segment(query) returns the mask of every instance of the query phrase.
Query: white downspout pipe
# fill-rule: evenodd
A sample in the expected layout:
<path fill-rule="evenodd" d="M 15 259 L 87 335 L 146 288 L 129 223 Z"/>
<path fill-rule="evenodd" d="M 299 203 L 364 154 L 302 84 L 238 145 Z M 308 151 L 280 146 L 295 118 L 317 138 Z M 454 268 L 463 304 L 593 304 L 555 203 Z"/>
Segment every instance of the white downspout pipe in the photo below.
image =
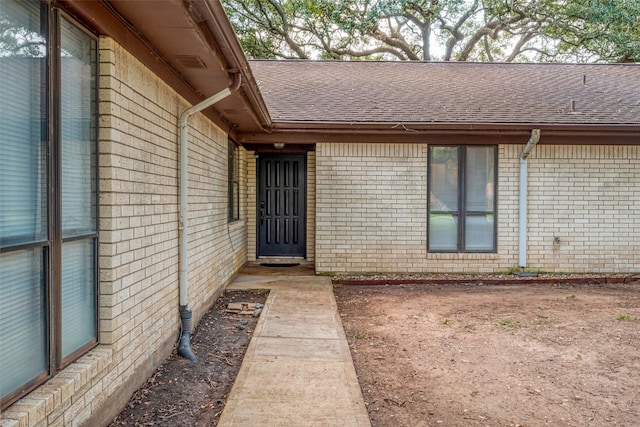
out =
<path fill-rule="evenodd" d="M 192 313 L 188 306 L 188 237 L 189 233 L 188 222 L 188 156 L 189 152 L 188 131 L 188 118 L 192 115 L 201 111 L 213 105 L 226 97 L 239 88 L 241 81 L 241 75 L 237 73 L 231 86 L 226 88 L 186 110 L 180 115 L 179 122 L 180 157 L 179 161 L 180 179 L 179 192 L 180 196 L 179 205 L 179 307 L 182 323 L 182 329 L 178 349 L 180 355 L 192 361 L 197 360 L 190 347 L 190 337 Z"/>
<path fill-rule="evenodd" d="M 519 248 L 518 265 L 522 268 L 526 267 L 527 263 L 527 234 L 528 184 L 528 169 L 527 160 L 529 155 L 534 149 L 540 138 L 540 129 L 532 129 L 531 136 L 523 150 L 520 159 L 519 190 Z"/>

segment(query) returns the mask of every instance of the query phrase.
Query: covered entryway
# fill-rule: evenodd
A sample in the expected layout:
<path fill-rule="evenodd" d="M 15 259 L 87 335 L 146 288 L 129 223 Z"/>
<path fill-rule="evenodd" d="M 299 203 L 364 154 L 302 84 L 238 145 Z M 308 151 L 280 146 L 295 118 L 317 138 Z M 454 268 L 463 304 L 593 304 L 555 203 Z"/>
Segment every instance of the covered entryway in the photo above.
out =
<path fill-rule="evenodd" d="M 259 154 L 257 175 L 258 181 L 257 208 L 257 234 L 258 238 L 257 251 L 257 257 L 306 257 L 306 154 Z"/>

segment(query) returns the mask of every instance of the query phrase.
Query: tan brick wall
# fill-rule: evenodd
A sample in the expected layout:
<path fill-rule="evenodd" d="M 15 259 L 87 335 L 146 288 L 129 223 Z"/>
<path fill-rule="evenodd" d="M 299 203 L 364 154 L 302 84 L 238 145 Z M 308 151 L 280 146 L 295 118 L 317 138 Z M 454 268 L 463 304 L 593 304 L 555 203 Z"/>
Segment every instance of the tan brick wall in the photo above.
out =
<path fill-rule="evenodd" d="M 427 144 L 318 144 L 316 154 L 316 269 L 318 273 L 347 272 L 361 273 L 368 272 L 505 272 L 516 268 L 518 263 L 518 235 L 519 159 L 524 143 L 499 146 L 498 216 L 498 248 L 495 254 L 460 254 L 428 253 L 426 248 L 427 170 Z M 640 269 L 640 240 L 634 230 L 640 226 L 640 217 L 636 213 L 640 205 L 640 151 L 638 147 L 580 146 L 547 146 L 540 144 L 529 158 L 529 212 L 528 267 L 553 272 L 631 272 Z M 553 243 L 554 237 L 559 237 L 561 243 Z"/>
<path fill-rule="evenodd" d="M 130 395 L 171 351 L 180 330 L 178 303 L 178 115 L 189 106 L 169 87 L 111 39 L 101 38 L 100 43 L 100 123 L 99 138 L 100 274 L 99 321 L 100 345 L 3 413 L 2 425 L 104 425 L 120 410 Z M 241 206 L 241 220 L 229 224 L 227 218 L 227 135 L 200 114 L 190 117 L 189 196 L 189 252 L 190 256 L 189 299 L 196 323 L 246 260 L 246 205 Z M 241 200 L 246 200 L 246 178 L 241 184 Z M 247 158 L 246 151 L 241 150 L 242 162 Z M 243 163 L 241 176 L 248 176 Z"/>
<path fill-rule="evenodd" d="M 306 225 L 307 231 L 307 240 L 306 244 L 307 252 L 307 260 L 310 262 L 315 262 L 315 246 L 316 224 L 316 167 L 315 162 L 316 156 L 316 152 L 307 152 L 307 221 Z"/>
<path fill-rule="evenodd" d="M 498 225 L 497 236 L 497 248 L 500 264 L 486 263 L 480 267 L 487 272 L 507 270 L 518 266 L 519 216 L 519 192 L 520 156 L 526 141 L 521 144 L 500 145 L 498 151 L 498 178 L 497 197 L 498 211 L 496 216 Z"/>
<path fill-rule="evenodd" d="M 255 157 L 255 151 L 248 152 L 247 165 L 247 173 L 246 177 L 247 183 L 246 201 L 247 209 L 248 236 L 247 251 L 247 259 L 251 261 L 255 261 L 257 251 L 256 220 L 257 207 L 256 203 L 257 195 L 257 160 Z"/>
<path fill-rule="evenodd" d="M 627 272 L 640 271 L 640 214 L 640 146 L 551 146 L 539 145 L 529 159 L 529 245 L 528 260 L 530 265 L 544 270 L 559 271 Z M 559 238 L 559 242 L 554 244 L 554 237 Z"/>
<path fill-rule="evenodd" d="M 426 145 L 410 144 L 318 144 L 316 150 L 316 244 L 315 248 L 316 271 L 320 273 L 333 272 L 420 271 L 425 261 L 426 233 Z"/>

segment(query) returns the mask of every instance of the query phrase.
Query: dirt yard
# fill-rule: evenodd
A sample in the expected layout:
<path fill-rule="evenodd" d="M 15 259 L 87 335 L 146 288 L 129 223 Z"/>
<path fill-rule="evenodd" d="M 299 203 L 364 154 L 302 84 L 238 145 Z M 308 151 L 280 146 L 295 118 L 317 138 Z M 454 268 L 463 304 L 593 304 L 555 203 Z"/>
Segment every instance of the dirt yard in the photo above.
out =
<path fill-rule="evenodd" d="M 637 426 L 640 422 L 640 283 L 613 285 L 459 285 L 335 286 L 335 294 L 373 427 L 422 426 Z"/>
<path fill-rule="evenodd" d="M 109 427 L 132 426 L 138 427 L 147 426 L 185 427 L 200 426 L 215 426 L 230 392 L 258 318 L 248 314 L 239 314 L 227 312 L 230 303 L 250 302 L 264 304 L 267 296 L 266 291 L 246 292 L 234 292 L 226 293 L 204 316 L 192 336 L 192 350 L 198 359 L 196 363 L 190 362 L 174 353 L 132 397 L 123 412 L 111 423 Z"/>

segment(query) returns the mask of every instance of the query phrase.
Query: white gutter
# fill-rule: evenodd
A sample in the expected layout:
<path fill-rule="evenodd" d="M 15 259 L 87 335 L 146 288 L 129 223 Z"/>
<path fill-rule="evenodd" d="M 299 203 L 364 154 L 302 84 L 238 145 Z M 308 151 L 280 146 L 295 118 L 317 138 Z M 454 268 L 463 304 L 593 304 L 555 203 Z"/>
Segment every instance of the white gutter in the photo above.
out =
<path fill-rule="evenodd" d="M 532 129 L 531 136 L 523 150 L 520 159 L 519 196 L 519 248 L 518 265 L 522 268 L 526 267 L 527 263 L 527 211 L 528 207 L 527 203 L 528 199 L 528 169 L 527 160 L 529 155 L 534 149 L 540 138 L 540 129 Z"/>
<path fill-rule="evenodd" d="M 191 318 L 192 314 L 188 307 L 188 237 L 189 233 L 188 222 L 188 156 L 189 152 L 188 131 L 188 118 L 192 115 L 201 111 L 213 105 L 226 97 L 239 88 L 241 81 L 241 75 L 237 73 L 231 86 L 226 88 L 186 110 L 180 116 L 179 120 L 180 136 L 180 152 L 179 167 L 180 173 L 179 230 L 179 301 L 182 324 L 182 331 L 178 350 L 180 354 L 190 360 L 195 361 L 196 359 L 190 349 L 189 336 L 191 328 Z"/>

